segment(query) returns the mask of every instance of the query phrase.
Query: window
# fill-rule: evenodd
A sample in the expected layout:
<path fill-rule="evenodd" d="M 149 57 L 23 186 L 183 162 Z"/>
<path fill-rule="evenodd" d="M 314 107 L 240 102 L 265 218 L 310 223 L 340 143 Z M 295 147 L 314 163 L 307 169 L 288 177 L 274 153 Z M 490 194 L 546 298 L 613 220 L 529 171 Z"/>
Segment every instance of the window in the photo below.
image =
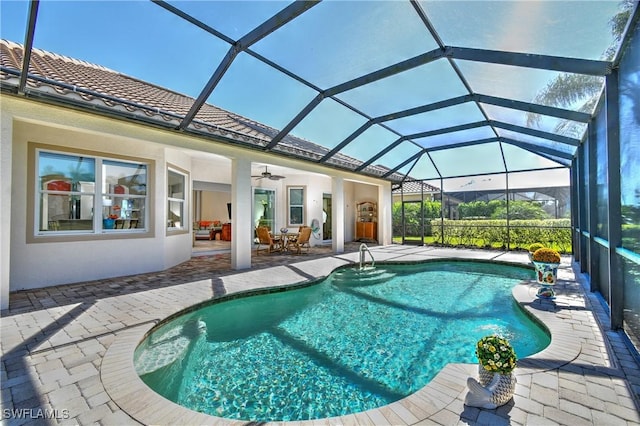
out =
<path fill-rule="evenodd" d="M 47 152 L 40 152 L 37 171 L 38 169 L 39 216 L 39 231 L 44 232 L 67 231 L 93 231 L 94 227 L 93 218 L 96 179 L 95 168 L 96 161 L 92 158 Z"/>
<path fill-rule="evenodd" d="M 288 226 L 297 226 L 304 225 L 305 221 L 305 213 L 304 198 L 305 187 L 288 186 L 287 188 L 288 200 Z"/>
<path fill-rule="evenodd" d="M 37 230 L 38 235 L 81 233 L 121 232 L 128 230 L 145 228 L 145 215 L 147 203 L 147 165 L 133 162 L 119 161 L 92 156 L 77 155 L 39 150 L 37 154 L 37 188 L 38 200 L 36 204 Z M 94 212 L 102 213 L 95 216 Z"/>
<path fill-rule="evenodd" d="M 135 229 L 144 227 L 144 217 L 147 195 L 147 167 L 143 164 L 132 163 L 109 160 L 102 160 L 103 216 L 103 229 Z"/>
<path fill-rule="evenodd" d="M 186 177 L 185 175 L 170 168 L 168 172 L 167 209 L 167 226 L 169 230 L 183 229 L 185 226 L 185 211 Z"/>

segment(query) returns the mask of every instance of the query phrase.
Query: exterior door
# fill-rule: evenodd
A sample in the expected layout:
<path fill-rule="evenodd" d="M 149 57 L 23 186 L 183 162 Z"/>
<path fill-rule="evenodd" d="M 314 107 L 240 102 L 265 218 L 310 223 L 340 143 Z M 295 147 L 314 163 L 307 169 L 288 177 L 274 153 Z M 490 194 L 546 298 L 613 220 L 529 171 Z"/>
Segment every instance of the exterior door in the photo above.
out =
<path fill-rule="evenodd" d="M 275 231 L 276 223 L 276 203 L 275 190 L 262 188 L 254 188 L 253 193 L 253 227 L 262 226 L 267 226 L 271 231 Z"/>
<path fill-rule="evenodd" d="M 322 240 L 326 241 L 332 239 L 332 203 L 331 194 L 326 194 L 326 192 L 323 196 L 323 211 L 322 236 Z"/>

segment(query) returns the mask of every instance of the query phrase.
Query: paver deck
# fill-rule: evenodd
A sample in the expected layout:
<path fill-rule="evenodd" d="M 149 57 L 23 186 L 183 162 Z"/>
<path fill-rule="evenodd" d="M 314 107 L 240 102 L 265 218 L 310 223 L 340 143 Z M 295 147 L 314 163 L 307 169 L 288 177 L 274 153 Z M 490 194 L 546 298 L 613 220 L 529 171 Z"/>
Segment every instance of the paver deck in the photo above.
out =
<path fill-rule="evenodd" d="M 2 422 L 8 424 L 91 424 L 112 425 L 147 424 L 235 424 L 240 423 L 193 412 L 164 399 L 146 387 L 133 371 L 133 351 L 146 332 L 164 318 L 196 303 L 234 293 L 299 283 L 327 276 L 336 267 L 358 261 L 357 244 L 347 244 L 343 254 L 332 254 L 328 248 L 317 247 L 307 256 L 276 255 L 253 257 L 251 270 L 231 271 L 229 254 L 200 256 L 166 271 L 14 293 L 8 310 L 1 313 L 1 382 Z M 538 354 L 518 361 L 516 394 L 511 402 L 492 411 L 464 406 L 466 379 L 477 375 L 477 366 L 465 364 L 449 364 L 433 381 L 418 392 L 385 407 L 342 417 L 295 423 L 312 425 L 346 424 L 425 424 L 448 425 L 464 424 L 563 425 L 640 425 L 640 367 L 618 331 L 609 330 L 606 308 L 595 294 L 585 291 L 585 279 L 574 272 L 569 258 L 564 258 L 560 270 L 557 300 L 553 301 L 536 301 L 533 281 L 515 286 L 513 296 L 524 308 L 548 327 L 552 335 L 551 345 Z M 441 258 L 480 259 L 527 264 L 526 254 L 522 253 L 392 245 L 370 247 L 376 261 L 402 262 Z"/>

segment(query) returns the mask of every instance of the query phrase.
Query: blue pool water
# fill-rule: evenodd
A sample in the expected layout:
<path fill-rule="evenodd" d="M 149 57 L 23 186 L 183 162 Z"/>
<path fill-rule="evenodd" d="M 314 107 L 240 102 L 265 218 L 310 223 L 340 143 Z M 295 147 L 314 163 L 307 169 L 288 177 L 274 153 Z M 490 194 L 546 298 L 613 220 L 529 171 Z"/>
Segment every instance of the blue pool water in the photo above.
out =
<path fill-rule="evenodd" d="M 171 321 L 154 331 L 136 350 L 136 369 L 144 381 L 158 393 L 190 409 L 226 418 L 261 421 L 304 420 L 335 416 L 362 411 L 388 404 L 416 391 L 427 384 L 447 363 L 476 363 L 475 344 L 484 335 L 497 333 L 510 339 L 519 358 L 538 352 L 549 344 L 550 337 L 520 310 L 511 295 L 511 289 L 521 281 L 531 279 L 533 272 L 519 267 L 476 262 L 432 262 L 415 265 L 376 265 L 375 270 L 340 269 L 321 283 L 304 288 L 224 301 L 196 310 Z"/>

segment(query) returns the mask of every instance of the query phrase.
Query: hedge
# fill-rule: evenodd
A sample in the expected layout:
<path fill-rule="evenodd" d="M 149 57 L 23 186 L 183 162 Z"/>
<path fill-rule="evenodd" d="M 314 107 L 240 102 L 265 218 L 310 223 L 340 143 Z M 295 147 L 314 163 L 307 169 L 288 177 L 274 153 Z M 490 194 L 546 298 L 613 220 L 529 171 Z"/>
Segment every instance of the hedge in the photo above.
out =
<path fill-rule="evenodd" d="M 492 246 L 507 247 L 507 223 L 506 219 L 484 220 L 444 220 L 444 239 L 442 235 L 441 219 L 431 220 L 431 232 L 436 242 L 442 242 L 446 245 L 481 246 L 482 247 Z M 556 248 L 562 252 L 571 252 L 572 246 L 570 219 L 544 219 L 540 220 L 509 220 L 509 244 L 511 248 L 527 248 L 530 244 L 538 242 Z"/>

